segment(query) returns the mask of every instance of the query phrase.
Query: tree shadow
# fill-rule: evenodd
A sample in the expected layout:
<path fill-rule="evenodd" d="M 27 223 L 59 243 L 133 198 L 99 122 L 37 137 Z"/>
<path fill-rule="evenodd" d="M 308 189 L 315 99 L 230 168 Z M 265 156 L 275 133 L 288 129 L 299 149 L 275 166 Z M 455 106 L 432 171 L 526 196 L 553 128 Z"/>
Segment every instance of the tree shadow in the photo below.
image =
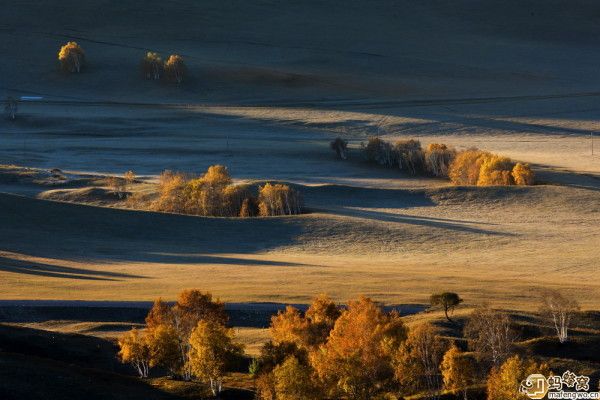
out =
<path fill-rule="evenodd" d="M 30 275 L 42 276 L 56 278 L 87 280 L 114 281 L 124 278 L 146 278 L 143 276 L 95 270 L 68 267 L 36 262 L 25 261 L 5 256 L 0 256 L 0 271 L 7 272 Z"/>

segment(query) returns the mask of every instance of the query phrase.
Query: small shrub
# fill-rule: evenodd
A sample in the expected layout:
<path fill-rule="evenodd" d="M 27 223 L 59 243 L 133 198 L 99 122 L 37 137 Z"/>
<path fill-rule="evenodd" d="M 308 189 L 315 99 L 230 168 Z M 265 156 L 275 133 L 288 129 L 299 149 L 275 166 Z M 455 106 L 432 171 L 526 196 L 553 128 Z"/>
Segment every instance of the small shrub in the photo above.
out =
<path fill-rule="evenodd" d="M 85 54 L 82 48 L 75 42 L 69 42 L 62 46 L 58 54 L 58 58 L 61 65 L 61 69 L 66 72 L 73 73 L 79 73 L 85 65 Z"/>
<path fill-rule="evenodd" d="M 186 75 L 187 70 L 182 57 L 178 55 L 171 55 L 167 60 L 164 65 L 165 75 L 168 81 L 173 82 L 180 84 L 184 79 Z"/>
<path fill-rule="evenodd" d="M 267 183 L 259 189 L 259 216 L 291 215 L 300 213 L 302 208 L 302 201 L 299 193 L 295 190 L 286 185 L 280 184 L 273 184 Z"/>
<path fill-rule="evenodd" d="M 430 143 L 427 148 L 424 155 L 425 165 L 428 172 L 437 177 L 447 177 L 451 162 L 452 162 L 456 155 L 456 151 L 454 149 L 450 148 L 444 144 Z"/>
<path fill-rule="evenodd" d="M 144 57 L 141 62 L 140 66 L 142 73 L 143 77 L 148 80 L 158 80 L 162 77 L 163 73 L 163 64 L 162 59 L 158 53 L 152 52 L 148 52 Z"/>
<path fill-rule="evenodd" d="M 348 142 L 339 137 L 338 137 L 330 143 L 330 148 L 336 152 L 336 157 L 339 159 L 346 160 L 347 158 L 347 148 Z"/>

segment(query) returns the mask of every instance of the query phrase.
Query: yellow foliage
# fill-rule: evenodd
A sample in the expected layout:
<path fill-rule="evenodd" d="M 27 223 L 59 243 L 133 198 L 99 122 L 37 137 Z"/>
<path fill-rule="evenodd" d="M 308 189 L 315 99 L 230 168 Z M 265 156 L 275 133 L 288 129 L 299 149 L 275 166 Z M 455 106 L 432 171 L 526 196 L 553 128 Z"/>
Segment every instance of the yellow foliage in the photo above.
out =
<path fill-rule="evenodd" d="M 529 397 L 519 392 L 520 383 L 531 374 L 541 374 L 547 376 L 551 374 L 550 370 L 546 364 L 537 364 L 533 359 L 523 359 L 516 355 L 506 360 L 499 368 L 495 368 L 491 371 L 487 381 L 487 400 L 527 400 Z"/>
<path fill-rule="evenodd" d="M 209 381 L 212 391 L 215 396 L 220 393 L 222 386 L 222 380 L 232 362 L 243 353 L 243 346 L 235 342 L 233 330 L 219 323 L 209 320 L 200 320 L 191 333 L 189 339 L 190 350 L 189 355 L 189 361 L 190 369 L 196 377 Z"/>
<path fill-rule="evenodd" d="M 151 356 L 150 347 L 146 335 L 142 334 L 135 328 L 130 331 L 125 333 L 119 338 L 118 343 L 120 349 L 118 353 L 119 360 L 124 363 L 129 363 L 133 365 L 139 373 L 140 377 L 144 378 L 148 376 Z"/>
<path fill-rule="evenodd" d="M 184 78 L 186 73 L 186 69 L 183 58 L 178 55 L 170 55 L 164 65 L 165 72 L 167 79 L 178 84 L 182 82 Z"/>
<path fill-rule="evenodd" d="M 85 63 L 85 54 L 82 48 L 75 42 L 69 42 L 62 46 L 58 54 L 58 58 L 60 62 L 62 69 L 67 72 L 76 73 L 80 72 Z"/>
<path fill-rule="evenodd" d="M 277 400 L 313 400 L 318 397 L 315 391 L 315 388 L 312 381 L 310 368 L 300 363 L 296 357 L 291 356 L 285 360 L 282 364 L 277 366 L 273 372 L 275 380 L 275 391 Z"/>
<path fill-rule="evenodd" d="M 529 164 L 516 163 L 512 170 L 512 176 L 516 185 L 534 185 L 534 173 L 530 168 Z"/>
<path fill-rule="evenodd" d="M 295 190 L 286 185 L 280 184 L 273 184 L 267 183 L 259 189 L 259 216 L 291 215 L 300 213 L 302 208 L 302 201 L 299 193 Z"/>
<path fill-rule="evenodd" d="M 513 166 L 513 162 L 508 158 L 495 155 L 488 155 L 481 164 L 477 186 L 506 186 L 514 184 L 514 183 L 511 173 Z"/>
<path fill-rule="evenodd" d="M 369 298 L 362 297 L 358 300 L 350 302 L 348 307 L 336 321 L 327 341 L 318 350 L 310 354 L 311 364 L 321 382 L 328 388 L 329 394 L 333 396 L 340 395 L 355 399 L 366 399 L 371 398 L 380 393 L 393 374 L 391 367 L 391 357 L 392 353 L 406 337 L 406 331 L 402 322 L 396 313 L 386 313 Z"/>
<path fill-rule="evenodd" d="M 533 172 L 528 165 L 519 163 L 515 164 L 511 159 L 475 149 L 469 149 L 458 154 L 451 164 L 449 170 L 448 175 L 453 184 L 458 185 L 476 185 L 480 186 L 501 185 L 532 185 L 534 182 L 534 176 Z"/>
<path fill-rule="evenodd" d="M 445 352 L 447 345 L 440 337 L 435 327 L 428 323 L 424 323 L 411 328 L 407 338 L 400 348 L 399 352 L 395 356 L 395 374 L 396 378 L 405 389 L 414 390 L 425 390 L 430 393 L 438 391 L 441 387 L 441 379 L 439 366 Z"/>
<path fill-rule="evenodd" d="M 293 343 L 300 347 L 306 347 L 308 340 L 308 333 L 309 321 L 304 318 L 299 310 L 289 305 L 286 308 L 285 312 L 280 312 L 271 318 L 271 324 L 270 331 L 273 341 L 278 344 L 285 342 Z"/>
<path fill-rule="evenodd" d="M 454 149 L 450 148 L 444 144 L 432 143 L 428 145 L 424 155 L 425 165 L 428 172 L 437 177 L 444 177 L 448 176 L 449 167 L 457 152 Z"/>
<path fill-rule="evenodd" d="M 440 367 L 443 378 L 444 388 L 454 393 L 456 393 L 462 390 L 465 398 L 466 398 L 466 388 L 476 382 L 476 366 L 474 360 L 460 351 L 454 343 L 444 355 Z"/>

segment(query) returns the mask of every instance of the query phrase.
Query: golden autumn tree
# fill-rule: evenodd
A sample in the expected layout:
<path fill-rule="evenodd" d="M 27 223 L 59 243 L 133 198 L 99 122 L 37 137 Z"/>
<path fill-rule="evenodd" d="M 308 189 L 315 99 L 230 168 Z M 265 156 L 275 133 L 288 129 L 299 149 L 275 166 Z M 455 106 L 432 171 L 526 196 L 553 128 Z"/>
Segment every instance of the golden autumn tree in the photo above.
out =
<path fill-rule="evenodd" d="M 487 400 L 527 400 L 529 397 L 519 392 L 519 388 L 522 381 L 532 374 L 541 374 L 545 376 L 550 376 L 551 372 L 546 364 L 539 364 L 531 359 L 523 359 L 517 355 L 507 359 L 501 366 L 493 369 L 488 376 L 487 385 Z"/>
<path fill-rule="evenodd" d="M 450 165 L 448 175 L 452 183 L 456 185 L 477 185 L 479 178 L 481 165 L 489 153 L 484 152 L 476 149 L 469 149 L 458 153 Z"/>
<path fill-rule="evenodd" d="M 335 302 L 325 294 L 321 294 L 314 298 L 311 304 L 305 314 L 305 318 L 309 321 L 308 334 L 308 342 L 310 346 L 318 346 L 326 341 L 337 320 L 341 314 L 341 310 Z"/>
<path fill-rule="evenodd" d="M 274 184 L 266 183 L 265 185 L 259 188 L 259 215 L 264 216 L 292 215 L 301 213 L 302 209 L 302 199 L 299 192 L 291 188 L 287 185 L 281 184 Z"/>
<path fill-rule="evenodd" d="M 75 42 L 69 42 L 62 46 L 58 54 L 58 59 L 60 63 L 62 70 L 66 72 L 73 73 L 79 73 L 85 65 L 85 53 L 81 47 Z"/>
<path fill-rule="evenodd" d="M 454 344 L 444 354 L 440 367 L 443 380 L 444 388 L 453 393 L 462 393 L 463 399 L 468 400 L 468 387 L 476 383 L 476 365 L 475 360 L 463 352 Z"/>
<path fill-rule="evenodd" d="M 535 180 L 535 175 L 533 171 L 528 164 L 524 164 L 517 162 L 514 166 L 512 170 L 511 174 L 516 185 L 533 185 Z"/>
<path fill-rule="evenodd" d="M 514 164 L 509 158 L 496 155 L 487 155 L 481 165 L 477 185 L 480 186 L 489 186 L 493 185 L 497 186 L 501 185 L 505 186 L 514 184 L 513 176 L 511 174 Z"/>
<path fill-rule="evenodd" d="M 162 324 L 147 329 L 146 336 L 150 352 L 150 367 L 161 366 L 168 369 L 172 374 L 176 375 L 181 371 L 182 365 L 182 360 L 180 353 L 179 339 L 176 330 L 172 325 Z"/>
<path fill-rule="evenodd" d="M 179 55 L 174 54 L 169 56 L 167 60 L 164 64 L 164 69 L 166 78 L 171 82 L 174 82 L 178 84 L 182 83 L 186 75 L 187 69 L 185 65 L 183 57 Z"/>
<path fill-rule="evenodd" d="M 149 342 L 145 334 L 134 328 L 130 331 L 125 333 L 119 338 L 118 343 L 120 349 L 118 353 L 119 360 L 124 363 L 130 363 L 137 371 L 140 377 L 144 378 L 148 377 L 151 359 L 151 354 Z"/>
<path fill-rule="evenodd" d="M 394 362 L 395 366 L 395 377 L 404 389 L 410 391 L 425 391 L 431 395 L 436 395 L 441 388 L 441 379 L 440 364 L 448 344 L 441 339 L 438 332 L 434 326 L 428 323 L 423 323 L 410 329 L 406 341 L 404 342 L 395 356 Z"/>
<path fill-rule="evenodd" d="M 191 333 L 196 327 L 200 321 L 210 322 L 224 326 L 227 322 L 228 318 L 224 308 L 224 304 L 218 300 L 214 300 L 211 294 L 195 290 L 186 290 L 181 292 L 175 305 L 170 306 L 158 299 L 149 312 L 146 320 L 148 331 L 152 333 L 148 336 L 152 339 L 151 348 L 156 356 L 155 362 L 168 368 L 179 375 L 185 380 L 190 380 L 192 376 L 191 366 L 189 362 L 190 348 L 189 340 Z M 177 357 L 174 356 L 174 343 L 177 343 Z"/>
<path fill-rule="evenodd" d="M 367 297 L 361 297 L 357 300 L 350 302 L 347 309 L 342 312 L 341 316 L 337 319 L 326 343 L 310 354 L 311 364 L 315 370 L 316 375 L 330 396 L 344 396 L 350 399 L 365 400 L 371 399 L 388 388 L 393 378 L 393 370 L 391 364 L 391 358 L 393 353 L 406 338 L 406 330 L 399 316 L 395 313 L 387 313 L 379 306 Z"/>
<path fill-rule="evenodd" d="M 312 400 L 319 398 L 318 393 L 313 381 L 312 375 L 312 371 L 310 367 L 299 362 L 296 357 L 292 356 L 287 358 L 284 362 L 276 367 L 273 372 L 275 395 L 277 400 Z"/>
<path fill-rule="evenodd" d="M 189 349 L 188 362 L 191 372 L 198 378 L 208 381 L 214 396 L 218 396 L 222 389 L 222 381 L 233 362 L 243 354 L 243 346 L 235 341 L 233 330 L 212 319 L 200 320 L 192 331 L 189 338 Z"/>
<path fill-rule="evenodd" d="M 272 317 L 270 329 L 271 337 L 274 343 L 279 344 L 284 342 L 293 343 L 300 347 L 307 347 L 309 338 L 308 339 L 309 322 L 297 308 L 288 305 L 284 312 L 279 311 L 277 315 Z"/>

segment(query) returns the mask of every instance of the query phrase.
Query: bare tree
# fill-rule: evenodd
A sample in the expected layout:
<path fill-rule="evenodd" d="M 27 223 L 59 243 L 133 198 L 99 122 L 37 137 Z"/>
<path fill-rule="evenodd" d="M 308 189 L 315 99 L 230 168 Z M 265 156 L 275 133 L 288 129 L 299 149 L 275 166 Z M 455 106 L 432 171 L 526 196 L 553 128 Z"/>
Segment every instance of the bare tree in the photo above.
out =
<path fill-rule="evenodd" d="M 559 291 L 547 289 L 542 292 L 542 298 L 541 313 L 549 318 L 554 325 L 557 337 L 560 343 L 565 343 L 568 339 L 568 330 L 574 316 L 579 310 L 579 306 L 576 300 L 565 297 Z"/>
<path fill-rule="evenodd" d="M 18 109 L 18 104 L 16 99 L 12 97 L 7 97 L 4 109 L 7 116 L 10 120 L 15 120 Z"/>
<path fill-rule="evenodd" d="M 469 341 L 470 348 L 477 353 L 478 358 L 491 362 L 493 366 L 498 366 L 510 356 L 513 348 L 513 345 L 517 338 L 517 334 L 512 327 L 508 315 L 499 311 L 492 309 L 487 306 L 483 306 L 474 311 L 471 315 L 465 327 L 465 336 Z"/>

